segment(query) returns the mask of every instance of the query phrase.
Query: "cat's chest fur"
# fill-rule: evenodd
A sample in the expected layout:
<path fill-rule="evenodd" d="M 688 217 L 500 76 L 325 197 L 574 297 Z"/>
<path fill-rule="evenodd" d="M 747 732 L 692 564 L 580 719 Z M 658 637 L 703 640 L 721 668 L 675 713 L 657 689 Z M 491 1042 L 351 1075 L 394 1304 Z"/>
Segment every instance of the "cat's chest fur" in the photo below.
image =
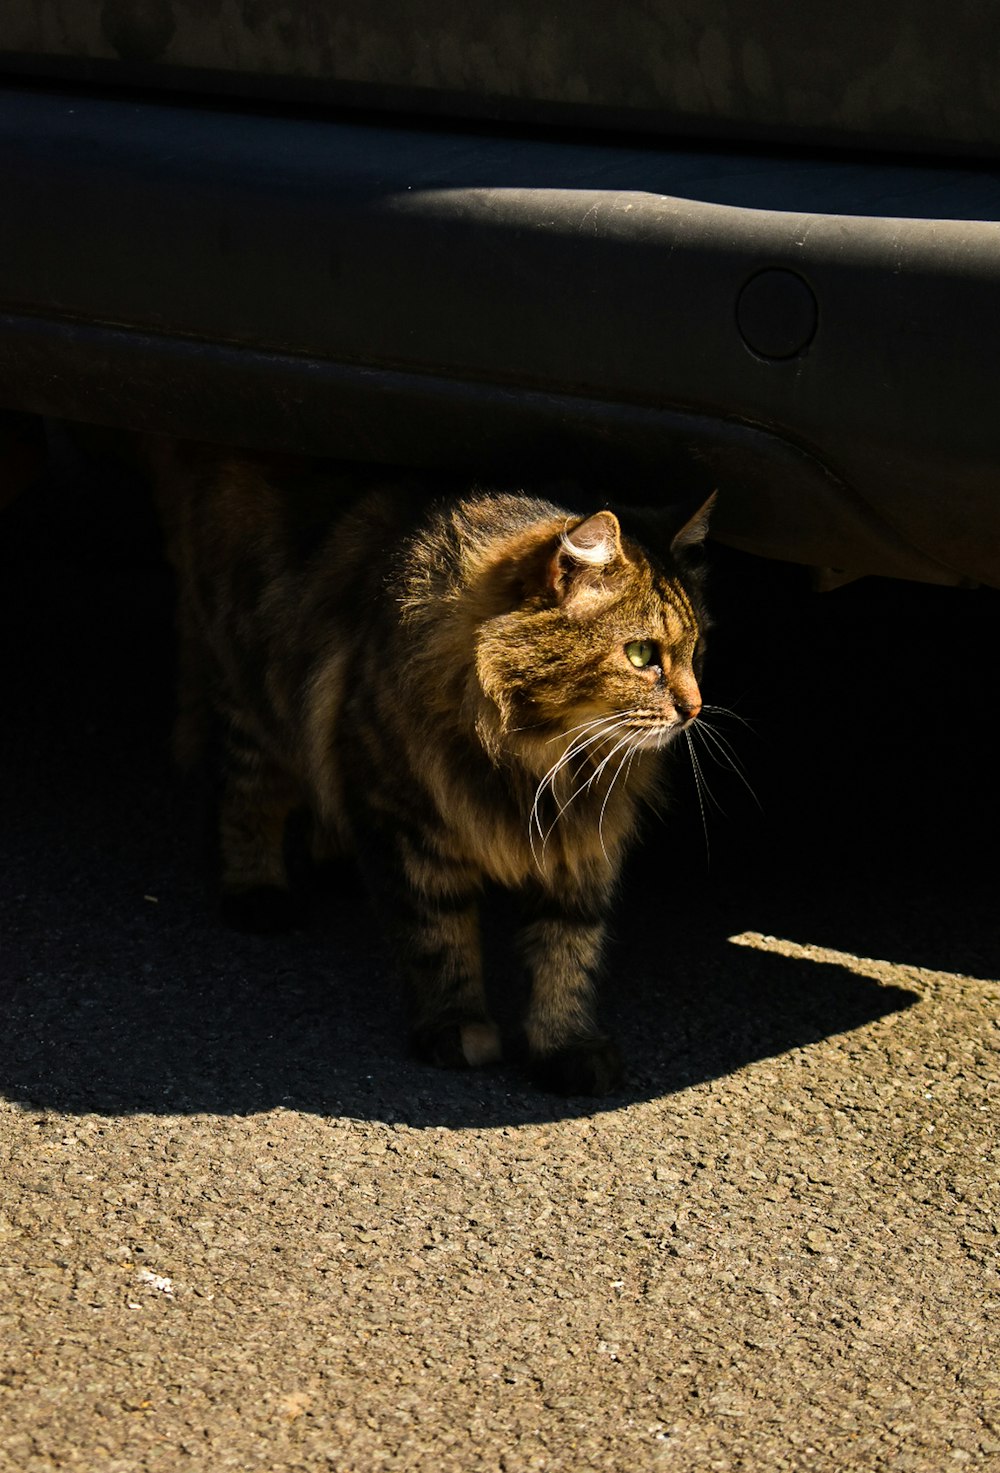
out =
<path fill-rule="evenodd" d="M 567 772 L 550 787 L 533 771 L 495 767 L 484 753 L 471 750 L 463 762 L 455 760 L 455 748 L 443 743 L 439 751 L 423 758 L 419 775 L 411 769 L 411 781 L 420 783 L 432 814 L 428 825 L 443 854 L 478 868 L 487 879 L 513 889 L 540 882 L 550 885 L 588 883 L 615 870 L 623 847 L 635 830 L 637 800 L 641 794 L 652 794 L 659 766 L 658 753 L 646 754 L 628 786 L 617 787 L 611 780 L 621 774 L 616 768 L 597 775 L 595 767 Z"/>
<path fill-rule="evenodd" d="M 657 752 L 644 754 L 634 765 L 628 786 L 611 783 L 623 774 L 624 761 L 601 773 L 574 761 L 549 784 L 544 770 L 535 770 L 515 760 L 500 760 L 486 751 L 476 735 L 434 709 L 429 712 L 409 705 L 405 720 L 394 719 L 378 689 L 368 688 L 346 660 L 332 661 L 318 681 L 301 748 L 312 755 L 305 772 L 311 803 L 337 833 L 342 847 L 358 848 L 357 816 L 388 830 L 418 830 L 442 859 L 480 872 L 483 878 L 513 890 L 540 881 L 555 885 L 564 877 L 576 883 L 608 871 L 634 830 L 636 802 L 655 793 L 660 765 Z"/>

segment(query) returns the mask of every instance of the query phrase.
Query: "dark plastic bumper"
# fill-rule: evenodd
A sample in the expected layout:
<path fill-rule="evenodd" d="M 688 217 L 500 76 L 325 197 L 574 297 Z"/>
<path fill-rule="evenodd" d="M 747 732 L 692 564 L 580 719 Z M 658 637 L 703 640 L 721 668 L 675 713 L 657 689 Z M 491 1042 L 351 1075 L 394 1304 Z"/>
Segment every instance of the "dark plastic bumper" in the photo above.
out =
<path fill-rule="evenodd" d="M 668 496 L 682 478 L 721 487 L 716 534 L 738 547 L 800 561 L 946 582 L 971 579 L 1000 585 L 1000 354 L 995 343 L 1000 294 L 1000 176 L 985 171 L 751 158 L 234 112 L 11 87 L 0 93 L 0 404 L 10 409 L 209 439 L 425 465 L 463 465 L 482 475 L 519 473 L 529 466 L 602 475 L 619 498 L 634 484 Z"/>

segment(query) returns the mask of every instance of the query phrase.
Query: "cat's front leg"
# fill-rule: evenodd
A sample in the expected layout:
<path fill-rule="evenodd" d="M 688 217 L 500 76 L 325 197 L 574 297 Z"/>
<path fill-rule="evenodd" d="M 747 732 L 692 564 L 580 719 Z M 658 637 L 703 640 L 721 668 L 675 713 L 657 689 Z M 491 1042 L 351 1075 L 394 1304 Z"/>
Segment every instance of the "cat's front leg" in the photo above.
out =
<path fill-rule="evenodd" d="M 565 1094 L 604 1094 L 614 1089 L 622 1078 L 622 1060 L 616 1044 L 599 1029 L 596 1019 L 596 985 L 606 934 L 610 892 L 602 886 L 587 891 L 571 888 L 559 893 L 537 890 L 527 897 L 528 919 L 520 934 L 520 945 L 531 974 L 532 988 L 525 1029 L 532 1074 L 543 1087 Z"/>
<path fill-rule="evenodd" d="M 370 834 L 358 839 L 358 852 L 376 912 L 389 934 L 409 994 L 412 1045 L 418 1057 L 439 1067 L 475 1067 L 497 1062 L 501 1056 L 500 1032 L 488 1013 L 482 973 L 479 907 L 480 874 L 472 868 L 445 858 L 421 832 L 396 832 L 389 841 Z"/>

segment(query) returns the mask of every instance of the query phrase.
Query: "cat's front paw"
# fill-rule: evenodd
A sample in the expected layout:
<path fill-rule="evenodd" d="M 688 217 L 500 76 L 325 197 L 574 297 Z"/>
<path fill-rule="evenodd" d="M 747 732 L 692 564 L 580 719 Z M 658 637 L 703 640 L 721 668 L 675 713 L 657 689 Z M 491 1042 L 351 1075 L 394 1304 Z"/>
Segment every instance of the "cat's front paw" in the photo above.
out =
<path fill-rule="evenodd" d="M 480 1067 L 500 1061 L 503 1056 L 499 1029 L 489 1020 L 477 1019 L 464 1021 L 451 1019 L 420 1025 L 414 1028 L 412 1035 L 413 1050 L 418 1058 L 437 1067 L 450 1068 Z"/>
<path fill-rule="evenodd" d="M 267 934 L 291 930 L 302 922 L 301 906 L 290 892 L 276 886 L 262 885 L 244 890 L 224 893 L 221 899 L 221 914 L 225 923 L 237 930 L 258 934 Z"/>
<path fill-rule="evenodd" d="M 535 1082 L 544 1089 L 564 1095 L 604 1095 L 613 1091 L 621 1082 L 625 1070 L 619 1048 L 610 1038 L 598 1036 L 577 1041 L 548 1054 L 530 1060 L 530 1071 Z"/>

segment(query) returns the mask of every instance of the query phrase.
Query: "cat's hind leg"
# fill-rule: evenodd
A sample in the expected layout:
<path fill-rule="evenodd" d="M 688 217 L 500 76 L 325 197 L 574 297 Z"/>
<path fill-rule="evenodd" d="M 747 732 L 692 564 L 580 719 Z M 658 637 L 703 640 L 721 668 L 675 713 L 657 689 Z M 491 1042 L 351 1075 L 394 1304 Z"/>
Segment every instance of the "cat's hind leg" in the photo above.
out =
<path fill-rule="evenodd" d="M 223 737 L 223 774 L 219 828 L 222 865 L 222 910 L 225 920 L 239 929 L 260 932 L 287 929 L 298 920 L 298 907 L 289 889 L 285 852 L 285 837 L 289 816 L 300 800 L 299 790 L 289 776 L 262 751 L 258 743 L 237 723 L 230 721 Z"/>
<path fill-rule="evenodd" d="M 499 1030 L 489 1017 L 481 972 L 479 907 L 477 897 L 467 895 L 422 897 L 412 912 L 408 926 L 406 968 L 413 1013 L 411 1038 L 416 1055 L 426 1061 L 442 1067 L 481 1066 L 499 1061 L 502 1051 Z"/>
<path fill-rule="evenodd" d="M 172 737 L 173 759 L 182 773 L 193 773 L 208 756 L 214 716 L 211 698 L 211 668 L 208 655 L 185 600 L 180 600 L 176 622 L 177 639 L 176 644 L 176 709 Z"/>

